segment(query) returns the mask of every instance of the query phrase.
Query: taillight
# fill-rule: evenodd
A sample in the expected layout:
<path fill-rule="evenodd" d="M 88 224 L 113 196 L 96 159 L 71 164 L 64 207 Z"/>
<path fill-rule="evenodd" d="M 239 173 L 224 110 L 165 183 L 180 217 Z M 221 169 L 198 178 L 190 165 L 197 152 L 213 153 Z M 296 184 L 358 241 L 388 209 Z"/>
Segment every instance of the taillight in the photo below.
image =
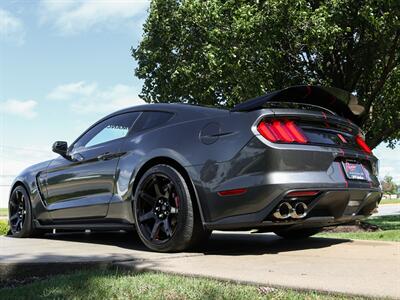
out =
<path fill-rule="evenodd" d="M 358 145 L 362 148 L 362 150 L 368 154 L 372 154 L 372 151 L 361 136 L 359 135 L 356 136 L 356 141 Z"/>
<path fill-rule="evenodd" d="M 271 142 L 296 143 L 306 144 L 308 141 L 306 137 L 300 128 L 296 125 L 294 121 L 288 120 L 290 121 L 274 120 L 267 120 L 265 121 L 261 121 L 257 127 L 258 132 L 265 138 Z"/>

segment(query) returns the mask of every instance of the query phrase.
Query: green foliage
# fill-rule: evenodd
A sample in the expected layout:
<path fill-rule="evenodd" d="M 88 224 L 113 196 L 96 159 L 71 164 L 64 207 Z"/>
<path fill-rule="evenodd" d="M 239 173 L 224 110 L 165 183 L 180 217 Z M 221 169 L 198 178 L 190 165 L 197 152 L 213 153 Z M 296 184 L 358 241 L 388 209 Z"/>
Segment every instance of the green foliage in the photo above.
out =
<path fill-rule="evenodd" d="M 393 181 L 393 177 L 391 176 L 385 176 L 384 179 L 381 184 L 382 184 L 382 188 L 383 192 L 390 194 L 396 194 L 397 192 L 397 186 Z"/>
<path fill-rule="evenodd" d="M 8 221 L 2 220 L 0 220 L 0 235 L 5 235 L 7 234 L 9 230 Z"/>
<path fill-rule="evenodd" d="M 333 0 L 317 1 L 295 0 L 271 0 L 267 1 L 219 0 L 152 0 L 149 15 L 144 25 L 144 35 L 138 47 L 132 50 L 132 55 L 139 62 L 135 74 L 144 81 L 141 97 L 148 102 L 182 102 L 231 107 L 235 104 L 270 91 L 298 84 L 312 84 L 338 87 L 356 93 L 366 109 L 362 124 L 369 145 L 374 148 L 382 141 L 390 142 L 392 146 L 400 139 L 400 50 L 400 5 L 398 1 L 388 0 Z"/>

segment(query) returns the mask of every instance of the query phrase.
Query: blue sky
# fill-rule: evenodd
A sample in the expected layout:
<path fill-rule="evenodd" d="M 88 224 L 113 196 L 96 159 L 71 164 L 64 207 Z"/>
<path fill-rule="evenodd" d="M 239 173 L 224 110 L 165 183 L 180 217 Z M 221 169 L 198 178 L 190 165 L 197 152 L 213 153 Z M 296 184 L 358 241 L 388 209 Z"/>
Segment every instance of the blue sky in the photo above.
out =
<path fill-rule="evenodd" d="M 130 54 L 130 48 L 137 45 L 142 35 L 142 25 L 147 15 L 149 1 L 100 1 L 65 1 L 61 0 L 47 1 L 1 1 L 0 6 L 0 173 L 0 185 L 6 185 L 12 177 L 28 165 L 54 156 L 49 149 L 55 140 L 64 140 L 71 142 L 87 127 L 101 117 L 120 108 L 142 103 L 138 95 L 141 89 L 142 82 L 134 76 L 135 63 Z M 395 171 L 400 169 L 400 149 L 391 150 L 381 146 L 375 152 L 381 159 L 381 174 L 391 173 L 400 183 L 400 174 Z"/>

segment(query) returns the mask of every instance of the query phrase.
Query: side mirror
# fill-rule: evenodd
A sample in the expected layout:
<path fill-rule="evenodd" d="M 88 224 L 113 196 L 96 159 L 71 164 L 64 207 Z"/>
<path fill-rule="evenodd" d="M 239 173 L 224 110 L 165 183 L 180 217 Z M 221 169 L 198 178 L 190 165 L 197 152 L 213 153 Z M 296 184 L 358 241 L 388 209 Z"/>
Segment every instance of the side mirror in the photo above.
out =
<path fill-rule="evenodd" d="M 56 141 L 53 145 L 52 147 L 52 151 L 58 154 L 59 154 L 64 157 L 67 158 L 67 154 L 68 146 L 67 142 L 63 141 Z"/>

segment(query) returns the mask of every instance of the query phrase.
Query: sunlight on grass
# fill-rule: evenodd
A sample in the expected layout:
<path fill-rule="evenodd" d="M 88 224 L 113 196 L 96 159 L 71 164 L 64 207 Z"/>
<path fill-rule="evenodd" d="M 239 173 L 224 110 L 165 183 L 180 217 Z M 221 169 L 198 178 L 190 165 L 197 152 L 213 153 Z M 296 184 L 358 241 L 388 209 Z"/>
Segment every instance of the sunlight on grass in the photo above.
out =
<path fill-rule="evenodd" d="M 381 217 L 373 217 L 366 220 L 365 222 L 379 226 L 380 230 L 381 231 L 369 232 L 332 232 L 321 233 L 317 236 L 331 238 L 356 239 L 365 240 L 390 241 L 400 242 L 400 216 L 383 216 Z"/>
<path fill-rule="evenodd" d="M 8 222 L 9 221 L 4 220 L 0 220 L 0 235 L 6 235 L 9 229 Z"/>
<path fill-rule="evenodd" d="M 400 199 L 382 199 L 380 203 L 381 204 L 400 204 Z"/>
<path fill-rule="evenodd" d="M 262 290 L 258 287 L 226 282 L 203 278 L 197 278 L 157 273 L 145 273 L 135 274 L 119 273 L 115 271 L 89 271 L 66 275 L 61 275 L 15 288 L 8 288 L 0 290 L 3 299 L 31 299 L 34 295 L 36 299 L 242 299 L 247 300 L 270 299 L 362 299 L 323 294 L 315 292 L 299 292 L 291 290 L 268 288 Z"/>

